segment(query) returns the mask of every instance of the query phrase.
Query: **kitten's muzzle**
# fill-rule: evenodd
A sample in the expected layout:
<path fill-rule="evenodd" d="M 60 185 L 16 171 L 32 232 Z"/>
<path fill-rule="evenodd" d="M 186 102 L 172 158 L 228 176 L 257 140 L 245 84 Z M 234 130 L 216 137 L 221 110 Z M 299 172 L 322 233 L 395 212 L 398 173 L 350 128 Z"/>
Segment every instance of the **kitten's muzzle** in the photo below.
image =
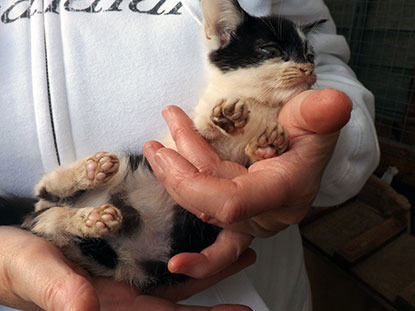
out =
<path fill-rule="evenodd" d="M 314 66 L 310 64 L 307 64 L 300 66 L 299 69 L 304 75 L 304 76 L 308 77 L 313 75 L 314 73 Z"/>
<path fill-rule="evenodd" d="M 313 85 L 316 81 L 317 78 L 314 72 L 314 66 L 311 64 L 304 64 L 299 67 L 300 73 L 301 71 L 303 81 L 309 85 L 309 86 Z"/>

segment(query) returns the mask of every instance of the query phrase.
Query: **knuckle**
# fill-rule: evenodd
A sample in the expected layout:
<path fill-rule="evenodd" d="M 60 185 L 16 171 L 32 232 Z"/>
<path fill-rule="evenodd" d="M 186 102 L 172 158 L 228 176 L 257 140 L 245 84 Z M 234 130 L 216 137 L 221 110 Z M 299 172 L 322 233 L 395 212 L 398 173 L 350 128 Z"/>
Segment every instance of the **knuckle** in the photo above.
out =
<path fill-rule="evenodd" d="M 235 197 L 234 197 L 225 202 L 225 203 L 221 209 L 221 210 L 218 217 L 221 222 L 228 225 L 234 224 L 234 223 L 243 219 L 243 214 L 244 206 L 239 198 Z"/>
<path fill-rule="evenodd" d="M 79 299 L 82 294 L 89 291 L 91 286 L 89 282 L 83 277 L 73 272 L 68 275 L 63 279 L 59 279 L 55 278 L 50 281 L 46 286 L 42 299 L 43 305 L 47 307 L 47 310 L 57 310 L 61 308 L 65 304 L 69 302 L 64 299 L 71 297 L 73 302 Z"/>
<path fill-rule="evenodd" d="M 179 140 L 185 137 L 186 136 L 186 132 L 185 128 L 181 127 L 176 127 L 172 130 L 171 134 L 174 140 L 175 141 Z"/>
<path fill-rule="evenodd" d="M 198 168 L 199 172 L 199 173 L 204 175 L 216 177 L 217 175 L 216 169 L 209 164 L 205 164 L 207 165 L 202 165 Z"/>
<path fill-rule="evenodd" d="M 63 282 L 59 280 L 54 281 L 56 282 L 49 282 L 46 286 L 42 299 L 42 305 L 47 307 L 48 310 L 51 310 L 56 309 L 56 301 L 62 293 L 63 287 Z"/>

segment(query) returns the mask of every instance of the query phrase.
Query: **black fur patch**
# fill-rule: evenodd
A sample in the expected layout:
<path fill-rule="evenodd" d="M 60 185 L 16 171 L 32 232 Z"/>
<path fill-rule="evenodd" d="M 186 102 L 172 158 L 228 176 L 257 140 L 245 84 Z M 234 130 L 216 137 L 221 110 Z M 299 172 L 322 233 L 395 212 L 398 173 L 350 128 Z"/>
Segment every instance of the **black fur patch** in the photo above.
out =
<path fill-rule="evenodd" d="M 191 213 L 178 206 L 177 207 L 177 211 L 175 223 L 172 233 L 172 256 L 179 253 L 186 252 L 199 252 L 210 245 L 214 242 L 221 229 L 221 228 L 204 222 Z"/>
<path fill-rule="evenodd" d="M 56 203 L 60 203 L 58 202 L 62 199 L 60 197 L 53 194 L 48 191 L 47 190 L 44 186 L 39 192 L 37 197 L 40 199 L 47 200 L 45 201 Z"/>
<path fill-rule="evenodd" d="M 119 232 L 120 234 L 129 235 L 136 231 L 140 229 L 141 221 L 140 213 L 130 205 L 125 198 L 123 193 L 117 193 L 112 195 L 109 203 L 113 204 L 116 207 L 120 210 L 123 218 L 122 226 Z"/>
<path fill-rule="evenodd" d="M 304 41 L 299 36 L 295 24 L 291 21 L 278 16 L 260 17 L 254 17 L 246 14 L 243 22 L 238 28 L 228 44 L 224 47 L 210 53 L 210 61 L 219 68 L 222 72 L 226 72 L 240 68 L 255 67 L 260 65 L 270 58 L 279 57 L 282 62 L 291 60 L 298 63 L 307 63 L 306 55 L 307 53 Z M 267 45 L 271 44 L 277 48 L 280 53 L 277 57 L 271 53 L 268 55 L 261 52 L 261 48 L 264 44 Z"/>
<path fill-rule="evenodd" d="M 36 200 L 30 198 L 8 197 L 0 197 L 0 225 L 18 225 L 22 223 L 25 217 L 33 211 Z"/>
<path fill-rule="evenodd" d="M 199 252 L 213 243 L 221 229 L 218 227 L 205 223 L 189 212 L 177 205 L 177 210 L 175 222 L 172 233 L 172 249 L 171 256 L 184 252 Z M 177 274 L 173 274 L 168 271 L 167 264 L 166 262 L 158 261 L 147 261 L 139 263 L 151 277 L 152 281 L 144 289 L 145 292 L 149 292 L 153 289 L 160 285 L 167 286 L 177 284 L 189 279 L 186 275 Z"/>
<path fill-rule="evenodd" d="M 158 261 L 146 261 L 139 264 L 144 268 L 146 272 L 151 278 L 151 282 L 141 289 L 145 293 L 149 293 L 160 285 L 164 286 L 175 285 L 190 278 L 185 275 L 177 274 L 173 274 L 168 271 L 167 264 L 166 262 Z"/>
<path fill-rule="evenodd" d="M 39 191 L 38 198 L 41 199 L 45 200 L 49 202 L 55 203 L 58 205 L 71 205 L 83 195 L 86 191 L 87 190 L 79 190 L 69 196 L 65 197 L 61 197 L 54 194 L 50 192 L 44 187 Z"/>
<path fill-rule="evenodd" d="M 130 169 L 133 171 L 137 170 L 137 168 L 141 165 L 145 166 L 147 168 L 151 171 L 152 171 L 152 169 L 150 165 L 146 159 L 143 154 L 138 154 L 128 153 L 128 154 Z"/>
<path fill-rule="evenodd" d="M 100 264 L 108 268 L 113 269 L 117 266 L 118 262 L 118 255 L 114 250 L 108 243 L 108 242 L 103 239 L 97 238 L 85 238 L 77 237 L 75 240 L 77 245 L 85 256 L 90 258 L 94 260 Z"/>

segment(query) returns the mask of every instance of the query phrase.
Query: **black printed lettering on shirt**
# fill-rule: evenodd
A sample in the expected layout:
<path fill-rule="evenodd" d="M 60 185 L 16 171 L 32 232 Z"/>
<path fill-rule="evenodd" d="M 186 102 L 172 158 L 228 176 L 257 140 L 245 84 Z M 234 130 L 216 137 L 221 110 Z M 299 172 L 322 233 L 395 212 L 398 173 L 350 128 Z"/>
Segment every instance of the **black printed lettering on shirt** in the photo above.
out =
<path fill-rule="evenodd" d="M 181 15 L 182 4 L 179 0 L 172 8 L 171 4 L 166 4 L 166 0 L 114 0 L 109 6 L 102 3 L 102 0 L 91 0 L 89 5 L 82 7 L 76 7 L 76 0 L 74 0 L 51 0 L 43 12 L 34 8 L 37 1 L 43 1 L 41 0 L 17 0 L 7 8 L 0 7 L 0 21 L 4 24 L 12 23 L 22 19 L 28 19 L 37 14 L 45 14 L 47 13 L 60 14 L 59 9 L 63 9 L 68 12 L 79 13 L 99 13 L 118 12 L 128 10 L 135 13 L 159 16 L 166 15 Z M 63 5 L 59 6 L 62 1 Z"/>

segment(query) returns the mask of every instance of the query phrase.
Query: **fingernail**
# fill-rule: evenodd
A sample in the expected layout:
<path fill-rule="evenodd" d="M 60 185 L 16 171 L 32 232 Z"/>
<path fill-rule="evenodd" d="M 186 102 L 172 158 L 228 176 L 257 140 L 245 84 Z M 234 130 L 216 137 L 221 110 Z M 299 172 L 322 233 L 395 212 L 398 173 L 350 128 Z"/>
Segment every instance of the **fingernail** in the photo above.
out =
<path fill-rule="evenodd" d="M 162 111 L 162 115 L 166 122 L 168 123 L 173 119 L 173 115 L 172 110 L 170 106 L 168 106 Z"/>
<path fill-rule="evenodd" d="M 195 256 L 189 256 L 192 258 L 187 258 L 185 262 L 180 265 L 177 264 L 173 261 L 170 262 L 168 266 L 170 272 L 175 273 L 186 274 L 188 275 L 192 273 L 195 268 L 196 267 L 200 265 L 200 263 L 199 254 L 194 253 Z"/>
<path fill-rule="evenodd" d="M 164 175 L 164 170 L 162 166 L 159 164 L 165 161 L 158 158 L 160 157 L 156 155 L 160 152 L 158 152 L 160 149 L 160 147 L 150 142 L 149 142 L 144 145 L 143 149 L 145 156 L 149 162 L 153 170 L 156 175 L 160 176 Z"/>
<path fill-rule="evenodd" d="M 147 159 L 152 160 L 153 160 L 157 151 L 163 147 L 161 146 L 156 142 L 148 141 L 150 142 L 146 142 L 143 147 L 143 150 Z"/>
<path fill-rule="evenodd" d="M 170 261 L 168 264 L 168 270 L 172 273 L 176 273 L 180 272 L 180 267 L 174 262 L 176 261 Z"/>

